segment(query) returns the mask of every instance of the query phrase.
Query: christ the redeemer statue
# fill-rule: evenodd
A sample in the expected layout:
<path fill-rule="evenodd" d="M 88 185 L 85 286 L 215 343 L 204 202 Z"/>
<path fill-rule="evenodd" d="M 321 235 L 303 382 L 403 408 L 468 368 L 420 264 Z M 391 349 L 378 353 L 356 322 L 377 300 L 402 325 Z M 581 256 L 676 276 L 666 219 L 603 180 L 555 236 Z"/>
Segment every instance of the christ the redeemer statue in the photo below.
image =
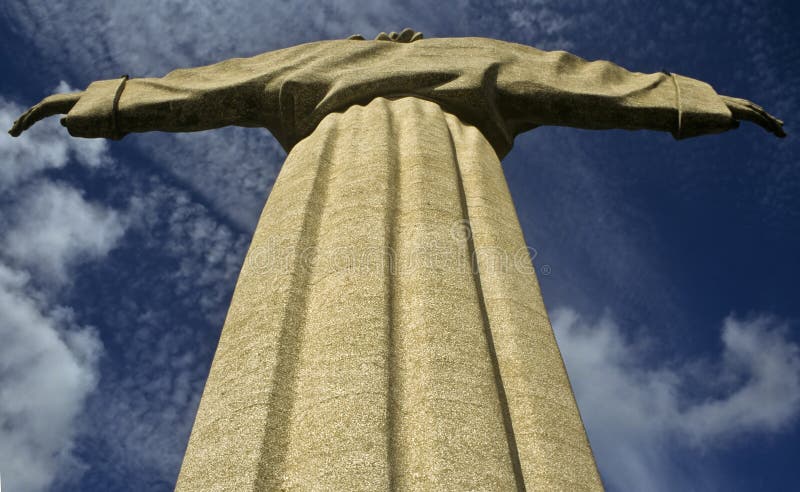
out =
<path fill-rule="evenodd" d="M 562 51 L 551 52 L 484 38 L 423 39 L 419 33 L 407 30 L 368 41 L 361 38 L 316 42 L 197 68 L 175 70 L 161 78 L 101 80 L 79 93 L 49 96 L 22 116 L 10 131 L 15 136 L 43 117 L 59 113 L 71 136 L 119 138 L 130 132 L 203 130 L 230 125 L 268 128 L 289 153 L 266 204 L 241 271 L 180 472 L 177 489 L 190 491 L 303 490 L 601 490 L 602 485 L 545 308 L 500 164 L 518 134 L 544 124 L 594 129 L 646 129 L 670 132 L 678 139 L 730 130 L 747 119 L 782 137 L 782 123 L 748 101 L 719 95 L 708 84 L 681 75 L 633 73 L 607 61 L 589 62 Z"/>

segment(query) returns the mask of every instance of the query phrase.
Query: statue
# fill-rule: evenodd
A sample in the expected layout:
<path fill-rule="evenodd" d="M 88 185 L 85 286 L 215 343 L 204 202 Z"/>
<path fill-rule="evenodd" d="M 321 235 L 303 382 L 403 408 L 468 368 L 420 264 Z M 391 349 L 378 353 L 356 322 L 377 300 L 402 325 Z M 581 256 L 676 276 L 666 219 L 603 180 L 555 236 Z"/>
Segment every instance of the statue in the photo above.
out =
<path fill-rule="evenodd" d="M 293 489 L 352 490 L 421 489 L 488 490 L 602 490 L 602 485 L 547 316 L 500 163 L 518 134 L 544 124 L 594 129 L 644 129 L 668 131 L 677 139 L 727 131 L 748 120 L 782 138 L 782 122 L 748 100 L 719 95 L 706 83 L 673 73 L 635 74 L 611 63 L 484 38 L 425 39 L 410 29 L 364 41 L 363 37 L 310 43 L 203 67 L 176 70 L 161 78 L 101 80 L 79 93 L 51 95 L 20 116 L 9 133 L 16 136 L 41 119 L 58 113 L 71 136 L 119 139 L 130 132 L 203 130 L 230 125 L 268 128 L 289 154 L 266 204 L 241 271 L 176 485 L 179 490 L 252 490 Z"/>

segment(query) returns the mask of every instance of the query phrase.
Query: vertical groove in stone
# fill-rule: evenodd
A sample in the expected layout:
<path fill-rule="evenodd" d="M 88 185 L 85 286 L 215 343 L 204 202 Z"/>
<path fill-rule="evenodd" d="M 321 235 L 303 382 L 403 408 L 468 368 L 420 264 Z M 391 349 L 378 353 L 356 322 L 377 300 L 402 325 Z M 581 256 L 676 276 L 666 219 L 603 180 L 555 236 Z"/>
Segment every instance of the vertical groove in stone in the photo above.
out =
<path fill-rule="evenodd" d="M 386 401 L 387 423 L 387 455 L 389 486 L 389 490 L 395 490 L 398 470 L 396 457 L 398 450 L 395 425 L 397 406 L 397 399 L 395 393 L 397 385 L 395 353 L 395 338 L 394 329 L 396 313 L 395 279 L 397 272 L 396 243 L 396 226 L 397 206 L 400 188 L 400 158 L 397 142 L 390 141 L 387 154 L 388 174 L 387 190 L 388 194 L 386 212 L 386 254 L 385 277 L 386 281 L 387 347 L 387 397 Z M 386 108 L 387 127 L 390 132 L 394 131 L 396 124 L 390 109 Z"/>
<path fill-rule="evenodd" d="M 491 362 L 486 346 L 480 307 L 472 276 L 468 246 L 451 234 L 463 221 L 458 181 L 444 113 L 435 103 L 414 98 L 401 98 L 390 102 L 398 124 L 394 133 L 401 157 L 396 222 L 398 268 L 396 277 L 394 333 L 396 360 L 396 488 L 402 490 L 509 490 L 515 487 L 513 467 L 509 459 L 500 406 L 492 374 Z"/>
<path fill-rule="evenodd" d="M 453 127 L 463 134 L 457 140 L 464 148 L 458 159 L 473 231 L 473 241 L 481 274 L 481 286 L 494 341 L 496 356 L 508 403 L 508 409 L 514 428 L 521 469 L 526 484 L 530 489 L 603 490 L 602 485 L 552 329 L 547 316 L 537 280 L 500 163 L 483 136 L 476 128 L 464 125 L 454 116 L 448 115 Z"/>
<path fill-rule="evenodd" d="M 307 288 L 310 272 L 303 253 L 316 242 L 321 212 L 327 199 L 328 177 L 333 160 L 335 147 L 330 141 L 335 139 L 335 130 L 324 135 L 319 155 L 318 171 L 314 178 L 310 199 L 305 208 L 302 227 L 303 235 L 299 249 L 300 253 L 292 266 L 293 275 L 290 286 L 290 296 L 287 302 L 286 318 L 281 320 L 276 369 L 273 375 L 272 389 L 267 402 L 269 418 L 263 444 L 263 455 L 259 464 L 256 482 L 256 490 L 263 487 L 276 488 L 281 483 L 284 464 L 289 443 L 290 421 L 294 404 L 298 355 L 302 341 L 306 312 Z"/>
<path fill-rule="evenodd" d="M 449 142 L 454 156 L 453 163 L 458 182 L 460 204 L 462 215 L 469 228 L 466 239 L 469 251 L 471 268 L 481 314 L 487 348 L 491 361 L 492 371 L 497 393 L 501 408 L 506 439 L 510 458 L 514 472 L 514 479 L 517 490 L 522 492 L 526 490 L 525 482 L 521 467 L 519 454 L 508 404 L 505 388 L 497 358 L 492 330 L 484 297 L 480 271 L 472 230 L 469 207 L 466 198 L 458 151 L 453 135 L 454 131 L 458 132 L 461 138 L 460 126 L 453 124 L 451 119 L 447 118 Z"/>
<path fill-rule="evenodd" d="M 314 200 L 313 188 L 320 166 L 320 160 L 309 157 L 318 149 L 298 145 L 297 152 L 288 156 L 262 213 L 240 272 L 184 457 L 176 489 L 181 491 L 208 490 L 252 490 L 261 488 L 258 483 L 263 477 L 264 448 L 273 420 L 268 399 L 275 389 L 281 332 L 294 311 L 292 285 L 297 289 L 293 266 L 298 264 L 305 235 L 302 229 L 306 211 Z M 282 408 L 273 408 L 274 412 L 281 412 Z"/>
<path fill-rule="evenodd" d="M 390 132 L 386 119 L 389 108 L 379 100 L 368 107 L 354 106 L 342 113 L 331 114 L 319 132 L 335 130 L 336 155 L 331 161 L 325 202 L 320 214 L 306 296 L 305 339 L 298 353 L 295 400 L 290 427 L 290 438 L 282 487 L 289 489 L 305 489 L 310 484 L 325 490 L 383 490 L 389 486 L 386 401 L 388 385 L 386 312 L 385 237 L 389 174 Z"/>

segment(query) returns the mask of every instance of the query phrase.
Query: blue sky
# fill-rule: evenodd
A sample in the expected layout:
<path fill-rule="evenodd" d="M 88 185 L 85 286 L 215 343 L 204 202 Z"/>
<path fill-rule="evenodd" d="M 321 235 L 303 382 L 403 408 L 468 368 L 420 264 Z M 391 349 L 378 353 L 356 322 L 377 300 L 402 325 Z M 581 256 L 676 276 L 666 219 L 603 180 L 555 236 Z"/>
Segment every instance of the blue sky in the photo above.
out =
<path fill-rule="evenodd" d="M 558 1 L 356 2 L 182 1 L 130 2 L 7 0 L 0 7 L 0 125 L 7 129 L 22 110 L 55 90 L 83 89 L 92 80 L 121 76 L 159 76 L 174 68 L 200 65 L 311 41 L 413 27 L 429 36 L 487 36 L 548 49 L 565 49 L 589 59 L 610 59 L 634 71 L 652 72 L 664 69 L 710 82 L 719 93 L 752 99 L 786 121 L 787 139 L 779 140 L 751 124 L 726 134 L 677 142 L 660 133 L 541 128 L 519 137 L 504 167 L 548 306 L 601 472 L 609 490 L 789 490 L 798 482 L 800 391 L 800 259 L 800 150 L 793 121 L 800 109 L 799 8 L 794 2 L 708 1 L 704 2 Z M 118 142 L 71 139 L 53 118 L 18 139 L 0 135 L 0 474 L 7 490 L 172 490 L 240 263 L 261 209 L 285 156 L 265 130 L 230 128 L 194 134 L 133 134 Z"/>

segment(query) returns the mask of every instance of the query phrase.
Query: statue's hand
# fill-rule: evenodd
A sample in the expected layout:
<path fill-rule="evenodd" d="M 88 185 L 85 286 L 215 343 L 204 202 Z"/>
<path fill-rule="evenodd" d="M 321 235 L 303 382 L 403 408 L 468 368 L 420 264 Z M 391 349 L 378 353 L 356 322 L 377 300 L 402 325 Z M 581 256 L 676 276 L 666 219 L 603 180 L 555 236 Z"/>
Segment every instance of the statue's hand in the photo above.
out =
<path fill-rule="evenodd" d="M 738 121 L 745 120 L 757 124 L 766 130 L 781 138 L 785 137 L 786 133 L 783 130 L 783 122 L 768 113 L 760 106 L 748 100 L 726 96 L 721 96 L 726 105 L 731 112 L 734 119 Z"/>
<path fill-rule="evenodd" d="M 29 109 L 16 120 L 9 132 L 11 136 L 16 137 L 40 120 L 56 114 L 67 114 L 78 101 L 83 93 L 78 91 L 76 93 L 56 94 L 47 97 Z"/>

